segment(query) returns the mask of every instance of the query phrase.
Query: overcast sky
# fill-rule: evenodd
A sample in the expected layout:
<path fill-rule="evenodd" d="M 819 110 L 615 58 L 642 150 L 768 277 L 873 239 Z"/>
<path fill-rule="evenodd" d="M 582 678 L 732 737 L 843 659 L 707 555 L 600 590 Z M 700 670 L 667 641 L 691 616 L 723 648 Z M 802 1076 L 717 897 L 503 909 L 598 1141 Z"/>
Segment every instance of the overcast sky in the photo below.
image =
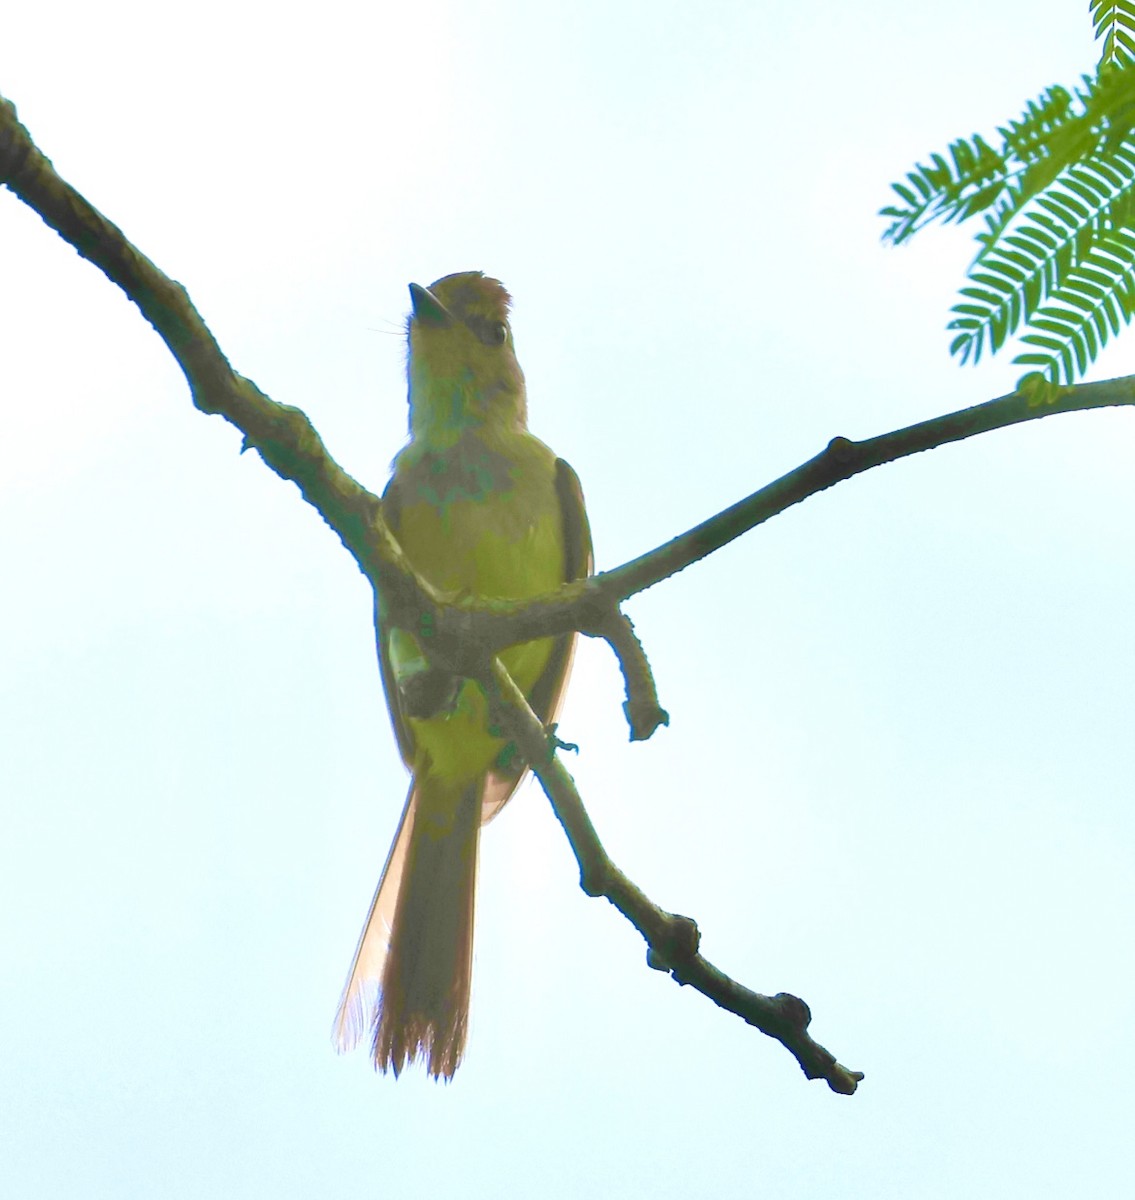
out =
<path fill-rule="evenodd" d="M 697 919 L 709 959 L 752 988 L 806 998 L 816 1038 L 867 1079 L 851 1099 L 807 1081 L 782 1047 L 645 966 L 642 940 L 608 904 L 587 899 L 547 801 L 529 784 L 483 837 L 470 1046 L 454 1083 L 376 1077 L 364 1053 L 337 1058 L 328 1037 L 339 990 L 406 791 L 375 668 L 368 585 L 319 517 L 218 419 L 197 414 L 171 357 L 131 304 L 8 192 L 0 195 L 0 1193 L 34 1199 L 480 1197 L 1040 1198 L 1119 1194 L 1129 1186 L 1135 1037 L 1134 739 L 1135 413 L 1120 410 L 1040 420 L 874 471 L 811 500 L 628 605 L 673 721 L 646 744 L 628 744 L 617 667 L 603 644 L 582 646 L 561 730 L 581 750 L 569 763 L 609 852 L 659 904 Z M 533 429 L 578 469 L 604 569 L 645 551 L 811 457 L 833 436 L 866 437 L 1011 391 L 1010 356 L 964 371 L 949 361 L 944 323 L 972 249 L 972 229 L 932 231 L 903 252 L 879 244 L 891 180 L 957 135 L 994 131 L 1051 82 L 1075 83 L 1096 61 L 1087 4 L 1074 0 L 834 3 L 342 2 L 303 8 L 229 0 L 182 6 L 64 0 L 4 14 L 0 86 L 56 168 L 189 292 L 236 368 L 311 417 L 338 462 L 377 491 L 406 433 L 403 324 L 410 282 L 481 268 L 509 286 Z M 1135 373 L 1135 335 L 1110 348 L 1093 377 Z"/>

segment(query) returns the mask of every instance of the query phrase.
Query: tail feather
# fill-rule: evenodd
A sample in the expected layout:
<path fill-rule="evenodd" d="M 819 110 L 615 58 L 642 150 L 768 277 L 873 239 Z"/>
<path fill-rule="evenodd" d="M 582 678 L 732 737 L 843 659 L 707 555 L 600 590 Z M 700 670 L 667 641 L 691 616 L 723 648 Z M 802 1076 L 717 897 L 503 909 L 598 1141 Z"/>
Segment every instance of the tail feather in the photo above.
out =
<path fill-rule="evenodd" d="M 418 1056 L 426 1058 L 431 1076 L 451 1078 L 462 1058 L 467 1036 L 472 964 L 476 871 L 481 809 L 481 780 L 455 793 L 452 788 L 428 776 L 422 781 L 395 911 L 389 949 L 382 975 L 380 1005 L 372 1049 L 377 1068 L 398 1073 Z"/>
<path fill-rule="evenodd" d="M 394 838 L 362 931 L 340 1001 L 333 1029 L 333 1040 L 338 1053 L 344 1053 L 355 1048 L 373 1022 L 372 1014 L 378 1001 L 381 978 L 388 951 L 400 887 L 410 844 L 417 794 L 412 782 Z"/>
<path fill-rule="evenodd" d="M 376 1068 L 398 1074 L 408 1062 L 425 1057 L 431 1076 L 451 1078 L 463 1055 L 467 1034 L 471 979 L 476 866 L 484 780 L 457 789 L 428 775 L 413 781 L 398 830 L 372 904 L 340 1002 L 333 1037 L 340 1052 L 354 1048 L 368 1026 L 373 1027 L 373 1052 Z"/>

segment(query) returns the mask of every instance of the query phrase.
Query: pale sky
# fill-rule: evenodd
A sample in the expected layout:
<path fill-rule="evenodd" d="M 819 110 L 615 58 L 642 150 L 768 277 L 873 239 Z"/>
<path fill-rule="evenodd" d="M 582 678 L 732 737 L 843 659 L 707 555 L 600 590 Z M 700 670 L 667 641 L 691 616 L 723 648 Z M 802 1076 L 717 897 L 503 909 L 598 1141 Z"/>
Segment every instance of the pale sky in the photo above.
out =
<path fill-rule="evenodd" d="M 0 191 L 0 564 L 0 1195 L 36 1200 L 647 1197 L 1026 1198 L 1117 1195 L 1129 1188 L 1135 1013 L 1134 769 L 1135 413 L 1117 410 L 1039 421 L 879 469 L 815 498 L 628 605 L 673 721 L 646 744 L 628 744 L 616 666 L 604 644 L 583 645 L 560 731 L 581 749 L 568 763 L 612 856 L 659 904 L 697 919 L 709 959 L 748 986 L 807 999 L 814 1037 L 867 1079 L 851 1099 L 806 1080 L 781 1046 L 645 966 L 642 940 L 608 904 L 587 899 L 547 800 L 530 784 L 483 836 L 470 1051 L 453 1084 L 375 1076 L 364 1052 L 337 1058 L 328 1036 L 339 990 L 406 791 L 375 668 L 368 585 L 322 521 L 219 420 L 197 414 L 171 357 L 130 303 L 9 193 Z M 835 434 L 861 438 L 1006 393 L 1019 373 L 1006 355 L 974 371 L 950 362 L 944 324 L 972 250 L 972 229 L 929 232 L 902 252 L 879 245 L 890 181 L 959 134 L 990 135 L 1050 83 L 1074 84 L 1096 61 L 1086 2 L 776 4 L 328 2 L 309 10 L 243 0 L 171 6 L 63 1 L 4 14 L 0 86 L 57 169 L 188 290 L 236 368 L 311 417 L 337 461 L 377 491 L 406 432 L 403 323 L 410 282 L 481 268 L 509 286 L 533 429 L 579 471 L 603 569 L 643 552 L 811 457 Z M 1135 373 L 1135 334 L 1111 347 L 1092 377 Z"/>

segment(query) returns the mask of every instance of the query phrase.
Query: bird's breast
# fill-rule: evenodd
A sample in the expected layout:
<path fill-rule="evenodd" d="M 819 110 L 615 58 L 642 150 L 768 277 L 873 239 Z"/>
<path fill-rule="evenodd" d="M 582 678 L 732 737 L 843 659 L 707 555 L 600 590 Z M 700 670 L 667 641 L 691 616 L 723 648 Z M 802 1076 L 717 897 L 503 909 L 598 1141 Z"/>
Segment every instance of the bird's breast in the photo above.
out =
<path fill-rule="evenodd" d="M 518 599 L 556 589 L 564 580 L 563 530 L 555 481 L 555 457 L 549 449 L 530 435 L 521 434 L 493 443 L 469 436 L 447 448 L 402 455 L 396 467 L 395 481 L 400 504 L 394 533 L 415 567 L 440 589 L 497 598 Z"/>

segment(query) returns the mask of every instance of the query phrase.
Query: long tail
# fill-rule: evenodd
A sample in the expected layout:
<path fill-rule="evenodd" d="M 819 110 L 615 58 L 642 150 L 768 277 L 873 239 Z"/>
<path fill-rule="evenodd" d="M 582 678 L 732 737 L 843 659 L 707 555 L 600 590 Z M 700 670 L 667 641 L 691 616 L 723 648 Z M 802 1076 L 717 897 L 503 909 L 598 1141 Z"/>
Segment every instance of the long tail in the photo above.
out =
<path fill-rule="evenodd" d="M 344 990 L 336 1023 L 336 1040 L 341 1050 L 357 1044 L 368 1016 L 374 1024 L 373 1053 L 376 1067 L 398 1074 L 408 1062 L 423 1056 L 431 1076 L 451 1078 L 461 1060 L 467 1036 L 472 960 L 474 901 L 483 780 L 457 787 L 428 775 L 414 782 Z"/>

